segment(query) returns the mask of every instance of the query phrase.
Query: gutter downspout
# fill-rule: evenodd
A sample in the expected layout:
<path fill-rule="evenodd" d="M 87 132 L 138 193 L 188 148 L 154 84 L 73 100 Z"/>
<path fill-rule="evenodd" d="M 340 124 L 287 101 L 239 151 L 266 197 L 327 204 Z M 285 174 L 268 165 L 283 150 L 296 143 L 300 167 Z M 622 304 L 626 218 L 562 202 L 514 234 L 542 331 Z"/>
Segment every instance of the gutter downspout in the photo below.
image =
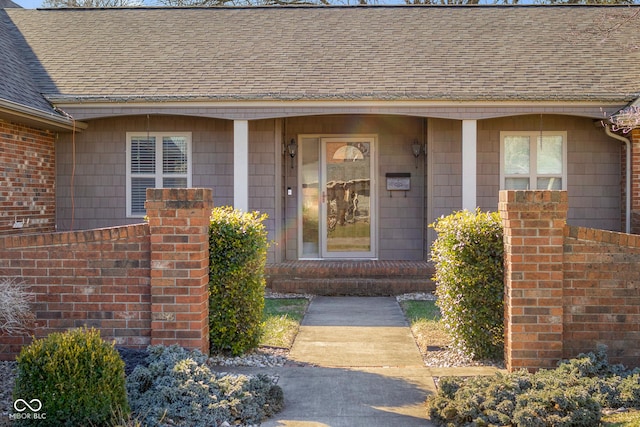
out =
<path fill-rule="evenodd" d="M 604 123 L 604 130 L 607 135 L 612 138 L 616 139 L 625 143 L 626 149 L 626 198 L 625 221 L 625 232 L 630 235 L 631 229 L 631 177 L 632 173 L 631 168 L 631 143 L 629 139 L 611 132 L 608 124 Z"/>

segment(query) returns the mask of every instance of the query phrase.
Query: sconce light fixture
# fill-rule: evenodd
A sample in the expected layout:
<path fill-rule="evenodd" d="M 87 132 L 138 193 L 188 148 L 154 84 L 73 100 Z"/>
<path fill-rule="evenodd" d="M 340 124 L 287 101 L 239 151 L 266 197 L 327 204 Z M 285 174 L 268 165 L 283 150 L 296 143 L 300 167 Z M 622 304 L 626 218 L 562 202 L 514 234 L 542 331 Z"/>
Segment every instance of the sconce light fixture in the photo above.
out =
<path fill-rule="evenodd" d="M 413 143 L 412 144 L 412 151 L 416 161 L 416 170 L 418 167 L 418 157 L 420 156 L 422 148 L 421 144 L 419 143 L 417 139 L 414 139 Z"/>
<path fill-rule="evenodd" d="M 293 160 L 295 157 L 297 153 L 297 144 L 294 138 L 293 137 L 287 146 L 287 151 L 289 155 L 291 158 L 291 166 L 292 170 L 294 168 L 294 164 Z"/>

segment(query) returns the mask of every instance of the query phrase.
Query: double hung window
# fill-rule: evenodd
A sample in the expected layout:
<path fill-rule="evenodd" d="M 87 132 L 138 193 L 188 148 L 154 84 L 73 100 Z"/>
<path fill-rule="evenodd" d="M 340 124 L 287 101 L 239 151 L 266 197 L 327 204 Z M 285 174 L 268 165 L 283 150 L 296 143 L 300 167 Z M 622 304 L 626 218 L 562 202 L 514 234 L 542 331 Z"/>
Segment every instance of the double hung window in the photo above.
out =
<path fill-rule="evenodd" d="M 567 161 L 566 132 L 501 132 L 501 140 L 500 189 L 565 190 L 567 183 L 566 173 L 567 169 Z"/>
<path fill-rule="evenodd" d="M 191 165 L 192 161 L 191 148 L 191 133 L 151 133 L 142 132 L 138 133 L 127 133 L 127 217 L 141 217 L 146 214 L 144 203 L 146 199 L 146 188 L 184 188 L 191 187 Z"/>

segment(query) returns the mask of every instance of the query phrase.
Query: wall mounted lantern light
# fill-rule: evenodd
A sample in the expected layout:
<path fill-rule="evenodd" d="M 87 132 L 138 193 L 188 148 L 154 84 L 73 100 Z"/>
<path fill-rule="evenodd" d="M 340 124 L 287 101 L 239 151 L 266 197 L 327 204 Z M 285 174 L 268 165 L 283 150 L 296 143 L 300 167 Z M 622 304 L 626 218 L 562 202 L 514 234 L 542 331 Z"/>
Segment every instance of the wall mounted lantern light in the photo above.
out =
<path fill-rule="evenodd" d="M 288 153 L 291 158 L 291 167 L 293 170 L 294 166 L 294 162 L 293 159 L 294 159 L 297 153 L 297 144 L 294 138 L 292 138 L 286 148 Z"/>
<path fill-rule="evenodd" d="M 418 167 L 418 159 L 421 153 L 422 147 L 420 143 L 415 138 L 412 144 L 412 151 L 415 158 L 416 164 L 416 170 Z"/>

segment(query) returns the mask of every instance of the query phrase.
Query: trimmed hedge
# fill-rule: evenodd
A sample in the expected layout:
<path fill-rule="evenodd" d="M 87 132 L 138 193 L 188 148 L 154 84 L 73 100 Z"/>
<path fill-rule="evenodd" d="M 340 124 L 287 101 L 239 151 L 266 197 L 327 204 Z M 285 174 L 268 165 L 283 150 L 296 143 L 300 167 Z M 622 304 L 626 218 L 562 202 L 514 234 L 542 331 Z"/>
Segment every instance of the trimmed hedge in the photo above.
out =
<path fill-rule="evenodd" d="M 483 213 L 479 209 L 474 212 L 462 211 L 441 218 L 429 226 L 434 228 L 439 235 L 432 245 L 432 259 L 435 263 L 435 274 L 437 303 L 442 313 L 442 321 L 451 336 L 453 346 L 474 359 L 502 359 L 504 350 L 504 300 L 503 230 L 499 213 Z"/>
<path fill-rule="evenodd" d="M 102 426 L 111 425 L 129 412 L 125 384 L 124 363 L 114 346 L 102 340 L 99 331 L 92 329 L 77 329 L 62 333 L 54 333 L 23 348 L 17 359 L 18 364 L 16 381 L 14 389 L 14 399 L 23 399 L 28 402 L 33 399 L 39 399 L 43 408 L 34 415 L 47 415 L 42 419 L 23 419 L 19 421 L 24 425 L 51 426 Z"/>
<path fill-rule="evenodd" d="M 261 331 L 262 312 L 264 307 L 265 272 L 266 256 L 268 247 L 267 232 L 263 222 L 268 216 L 256 212 L 244 213 L 229 207 L 215 208 L 212 213 L 209 233 L 210 253 L 209 312 L 210 346 L 212 352 L 227 352 L 237 356 L 257 347 L 259 343 Z"/>
<path fill-rule="evenodd" d="M 426 405 L 431 420 L 442 426 L 513 426 L 522 427 L 599 426 L 602 408 L 640 408 L 640 369 L 627 370 L 621 365 L 609 365 L 605 348 L 601 347 L 596 353 L 580 354 L 577 358 L 567 361 L 561 361 L 558 368 L 553 370 L 541 370 L 534 374 L 524 371 L 508 374 L 468 378 L 450 377 L 441 379 L 438 394 L 428 397 Z"/>

